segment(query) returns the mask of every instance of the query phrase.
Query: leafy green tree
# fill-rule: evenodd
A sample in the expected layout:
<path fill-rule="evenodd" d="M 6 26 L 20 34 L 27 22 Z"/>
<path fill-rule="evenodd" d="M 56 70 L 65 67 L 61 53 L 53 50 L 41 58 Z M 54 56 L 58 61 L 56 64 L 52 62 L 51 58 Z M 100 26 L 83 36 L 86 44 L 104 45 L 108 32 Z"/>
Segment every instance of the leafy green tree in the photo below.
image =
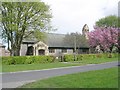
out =
<path fill-rule="evenodd" d="M 1 8 L 1 13 L 2 19 L 0 24 L 2 29 L 2 38 L 6 40 L 8 44 L 8 48 L 10 51 L 12 56 L 18 56 L 20 54 L 20 50 L 21 44 L 23 39 L 28 37 L 32 34 L 33 34 L 35 38 L 41 38 L 42 32 L 46 32 L 47 31 L 52 30 L 52 26 L 50 25 L 50 21 L 52 17 L 49 6 L 45 4 L 46 3 L 39 1 L 41 2 L 3 2 L 1 5 L 0 10 Z"/>
<path fill-rule="evenodd" d="M 109 15 L 111 16 L 107 16 L 105 17 L 100 19 L 95 23 L 97 27 L 117 27 L 115 28 L 120 27 L 120 22 L 119 24 L 120 18 L 114 15 Z"/>
<path fill-rule="evenodd" d="M 66 34 L 64 38 L 64 45 L 69 46 L 67 47 L 72 46 L 76 48 L 76 49 L 82 47 L 88 47 L 88 42 L 84 35 L 81 34 L 76 32 L 77 33 L 74 33 Z"/>

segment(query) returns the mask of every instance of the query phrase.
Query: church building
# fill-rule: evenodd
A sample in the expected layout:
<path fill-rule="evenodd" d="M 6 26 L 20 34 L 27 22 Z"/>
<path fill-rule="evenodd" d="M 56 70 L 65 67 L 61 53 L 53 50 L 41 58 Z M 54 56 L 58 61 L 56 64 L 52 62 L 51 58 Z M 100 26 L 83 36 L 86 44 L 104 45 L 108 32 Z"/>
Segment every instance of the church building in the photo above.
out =
<path fill-rule="evenodd" d="M 65 34 L 60 34 L 50 33 L 46 33 L 46 37 L 44 41 L 38 41 L 34 39 L 24 39 L 21 46 L 20 54 L 21 56 L 30 55 L 36 55 L 34 56 L 41 55 L 52 55 L 57 56 L 63 54 L 72 54 L 76 53 L 74 51 L 75 46 L 73 45 L 71 45 L 64 43 L 64 40 Z M 79 50 L 79 53 L 89 53 L 89 47 L 83 46 L 79 46 L 81 47 L 77 47 L 75 48 Z M 88 38 L 87 35 L 88 31 L 89 33 L 89 29 L 87 25 L 88 24 L 85 24 L 82 31 L 86 38 Z"/>

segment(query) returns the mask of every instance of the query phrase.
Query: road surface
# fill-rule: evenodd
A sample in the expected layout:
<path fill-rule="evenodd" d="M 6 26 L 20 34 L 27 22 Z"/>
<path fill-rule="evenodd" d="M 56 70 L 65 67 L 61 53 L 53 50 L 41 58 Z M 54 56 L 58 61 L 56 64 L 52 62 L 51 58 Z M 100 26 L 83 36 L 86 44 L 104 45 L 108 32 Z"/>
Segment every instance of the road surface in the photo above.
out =
<path fill-rule="evenodd" d="M 41 70 L 27 71 L 16 72 L 10 73 L 4 73 L 0 74 L 1 76 L 2 74 L 2 88 L 15 88 L 24 84 L 38 80 L 39 80 L 51 77 L 64 75 L 66 74 L 70 74 L 80 72 L 85 72 L 93 70 L 98 70 L 107 68 L 116 67 L 118 66 L 118 62 L 116 60 L 115 62 L 111 62 L 99 64 L 90 64 L 82 66 L 78 66 L 64 67 L 60 68 L 48 69 Z"/>

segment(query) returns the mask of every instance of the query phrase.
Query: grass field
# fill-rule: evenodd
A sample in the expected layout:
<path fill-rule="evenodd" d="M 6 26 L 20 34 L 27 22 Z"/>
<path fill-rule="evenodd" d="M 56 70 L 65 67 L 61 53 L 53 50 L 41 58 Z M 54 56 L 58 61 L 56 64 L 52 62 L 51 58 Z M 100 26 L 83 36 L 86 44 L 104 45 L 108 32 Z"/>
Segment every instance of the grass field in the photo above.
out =
<path fill-rule="evenodd" d="M 101 58 L 97 59 L 89 60 L 85 60 L 70 62 L 66 63 L 56 62 L 51 63 L 39 64 L 25 64 L 11 65 L 2 65 L 2 72 L 14 72 L 19 71 L 34 70 L 49 69 L 50 68 L 65 67 L 70 66 L 78 66 L 88 64 L 96 64 L 103 63 L 107 62 L 116 61 L 119 59 L 117 58 L 110 58 L 102 59 L 104 58 Z"/>
<path fill-rule="evenodd" d="M 81 64 L 75 63 L 71 63 L 67 64 L 58 62 L 54 63 L 50 63 L 40 64 L 28 64 L 14 65 L 2 65 L 2 72 L 11 72 L 20 71 L 31 70 L 35 70 L 46 69 L 53 68 L 62 67 L 73 66 L 77 66 Z"/>
<path fill-rule="evenodd" d="M 118 81 L 119 79 L 120 81 L 120 77 L 118 80 L 118 69 L 119 68 L 115 67 L 113 68 L 101 70 L 92 71 L 80 73 L 72 74 L 61 76 L 50 78 L 38 81 L 24 85 L 21 87 L 19 88 L 118 88 Z"/>
<path fill-rule="evenodd" d="M 0 72 L 2 72 L 2 61 L 0 57 Z"/>

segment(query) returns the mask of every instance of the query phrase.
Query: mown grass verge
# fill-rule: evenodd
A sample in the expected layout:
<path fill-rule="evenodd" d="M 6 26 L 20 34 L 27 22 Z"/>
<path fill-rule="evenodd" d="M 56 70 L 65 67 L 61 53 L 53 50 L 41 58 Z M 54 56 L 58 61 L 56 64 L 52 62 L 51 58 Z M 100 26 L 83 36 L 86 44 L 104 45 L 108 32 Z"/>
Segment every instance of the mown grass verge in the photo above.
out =
<path fill-rule="evenodd" d="M 24 65 L 26 64 L 12 65 L 2 65 L 2 72 L 12 72 L 21 71 L 32 70 L 36 70 L 47 69 L 54 68 L 63 67 L 72 66 L 76 66 L 81 65 L 77 63 L 73 63 L 65 64 L 67 63 L 54 62 L 56 63 L 51 63 L 37 64 L 30 64 Z"/>
<path fill-rule="evenodd" d="M 120 76 L 118 80 L 118 68 L 116 67 L 115 67 L 113 68 L 112 68 L 101 70 L 92 71 L 80 73 L 72 74 L 61 76 L 59 76 L 55 77 L 42 80 L 31 83 L 24 85 L 21 87 L 19 88 L 118 88 L 118 81 L 119 79 L 120 81 Z"/>

